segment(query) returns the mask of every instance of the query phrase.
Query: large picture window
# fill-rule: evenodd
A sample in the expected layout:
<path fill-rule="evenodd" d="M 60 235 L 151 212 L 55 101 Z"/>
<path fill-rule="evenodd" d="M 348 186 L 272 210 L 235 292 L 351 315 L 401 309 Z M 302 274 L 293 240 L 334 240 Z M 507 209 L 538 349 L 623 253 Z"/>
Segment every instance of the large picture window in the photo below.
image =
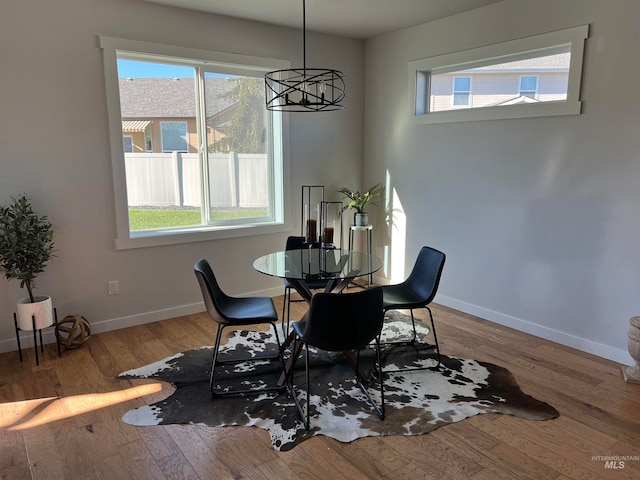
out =
<path fill-rule="evenodd" d="M 283 229 L 285 195 L 283 143 L 284 132 L 282 114 L 265 109 L 264 72 L 283 67 L 283 62 L 264 59 L 100 37 L 104 50 L 118 231 L 117 248 L 125 248 L 263 233 Z M 117 138 L 119 147 L 113 148 Z"/>
<path fill-rule="evenodd" d="M 444 55 L 412 61 L 409 66 L 412 115 L 416 123 L 436 123 L 479 120 L 579 114 L 581 110 L 580 91 L 584 42 L 588 35 L 588 25 L 577 27 Z"/>

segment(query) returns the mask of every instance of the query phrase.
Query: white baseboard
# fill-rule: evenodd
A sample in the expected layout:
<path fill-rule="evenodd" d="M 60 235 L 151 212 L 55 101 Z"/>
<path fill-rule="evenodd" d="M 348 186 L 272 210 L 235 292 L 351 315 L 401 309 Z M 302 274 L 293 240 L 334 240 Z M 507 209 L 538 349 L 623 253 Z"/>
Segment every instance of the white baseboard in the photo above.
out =
<path fill-rule="evenodd" d="M 626 365 L 633 365 L 634 362 L 627 350 L 615 348 L 554 329 L 536 324 L 456 299 L 438 294 L 434 302 L 477 317 L 530 334 L 567 346 Z"/>
<path fill-rule="evenodd" d="M 125 317 L 121 317 L 94 322 L 91 323 L 91 332 L 94 334 L 121 329 L 144 324 L 197 313 L 205 311 L 205 307 L 204 302 L 197 302 L 197 303 L 137 314 Z M 255 292 L 251 292 L 240 296 L 277 296 L 283 294 L 283 286 L 280 286 Z M 17 342 L 15 337 L 7 339 L 0 340 L 0 353 L 8 352 L 17 350 Z M 29 348 L 33 348 L 34 344 L 32 331 L 25 331 L 20 333 L 20 340 L 22 349 Z M 43 332 L 43 343 L 48 344 L 55 343 L 56 340 L 53 328 L 49 328 Z"/>
<path fill-rule="evenodd" d="M 181 316 L 193 314 L 201 312 L 205 310 L 204 302 L 198 302 L 198 303 L 165 309 L 133 315 L 125 317 L 114 318 L 91 323 L 91 333 L 95 334 L 163 320 Z M 32 348 L 34 344 L 32 331 L 26 331 L 20 334 L 21 349 Z M 0 340 L 0 352 L 7 352 L 17 350 L 17 342 L 15 338 Z M 55 343 L 56 340 L 53 328 L 49 328 L 43 332 L 43 344 Z"/>
<path fill-rule="evenodd" d="M 450 297 L 438 294 L 434 301 L 442 305 L 527 333 L 552 341 L 626 365 L 631 365 L 635 363 L 626 349 L 619 349 L 526 321 Z M 129 327 L 197 313 L 205 311 L 205 307 L 203 301 L 192 304 L 100 321 L 91 324 L 92 334 L 116 330 Z M 282 295 L 284 287 L 280 286 L 249 293 L 241 296 L 268 296 L 272 297 Z M 0 353 L 18 350 L 15 338 L 0 340 Z M 22 349 L 33 347 L 33 332 L 22 332 L 20 336 Z M 42 333 L 44 344 L 55 343 L 55 336 L 52 328 Z"/>

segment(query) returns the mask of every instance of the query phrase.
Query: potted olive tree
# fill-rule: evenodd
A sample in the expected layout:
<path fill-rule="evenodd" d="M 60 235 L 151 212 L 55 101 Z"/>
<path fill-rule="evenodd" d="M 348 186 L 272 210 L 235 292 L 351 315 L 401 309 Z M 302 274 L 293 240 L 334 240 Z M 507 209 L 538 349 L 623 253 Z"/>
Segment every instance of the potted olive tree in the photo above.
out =
<path fill-rule="evenodd" d="M 6 278 L 20 280 L 20 287 L 27 289 L 29 296 L 18 301 L 17 305 L 18 327 L 23 330 L 33 330 L 32 315 L 35 319 L 35 329 L 41 329 L 54 324 L 51 298 L 47 296 L 33 296 L 34 281 L 39 274 L 43 272 L 48 261 L 54 256 L 53 227 L 46 216 L 40 216 L 35 213 L 30 202 L 31 198 L 24 194 L 16 198 L 12 196 L 10 205 L 0 206 L 0 271 L 4 272 Z"/>
<path fill-rule="evenodd" d="M 383 189 L 382 184 L 378 183 L 362 193 L 346 188 L 339 188 L 337 191 L 343 194 L 349 201 L 343 208 L 344 209 L 352 208 L 356 210 L 354 217 L 354 225 L 359 226 L 364 226 L 368 225 L 368 214 L 366 210 L 369 205 L 375 205 L 374 201 Z"/>

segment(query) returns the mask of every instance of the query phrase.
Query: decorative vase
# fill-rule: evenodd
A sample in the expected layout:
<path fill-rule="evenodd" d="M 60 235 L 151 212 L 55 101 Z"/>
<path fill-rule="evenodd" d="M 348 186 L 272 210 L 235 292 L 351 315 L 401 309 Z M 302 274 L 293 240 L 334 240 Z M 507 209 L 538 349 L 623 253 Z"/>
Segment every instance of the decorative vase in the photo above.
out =
<path fill-rule="evenodd" d="M 354 216 L 354 225 L 357 226 L 367 226 L 368 224 L 368 214 L 366 213 L 355 213 Z"/>
<path fill-rule="evenodd" d="M 35 317 L 35 329 L 38 330 L 51 326 L 54 322 L 52 303 L 50 296 L 35 296 L 35 303 L 31 303 L 30 298 L 28 297 L 18 300 L 17 305 L 17 313 L 18 329 L 30 331 L 34 329 L 32 317 Z"/>
<path fill-rule="evenodd" d="M 628 350 L 632 358 L 635 360 L 636 364 L 630 367 L 624 366 L 622 367 L 622 371 L 625 382 L 629 383 L 640 384 L 640 316 L 635 316 L 630 318 L 630 325 L 628 335 Z"/>

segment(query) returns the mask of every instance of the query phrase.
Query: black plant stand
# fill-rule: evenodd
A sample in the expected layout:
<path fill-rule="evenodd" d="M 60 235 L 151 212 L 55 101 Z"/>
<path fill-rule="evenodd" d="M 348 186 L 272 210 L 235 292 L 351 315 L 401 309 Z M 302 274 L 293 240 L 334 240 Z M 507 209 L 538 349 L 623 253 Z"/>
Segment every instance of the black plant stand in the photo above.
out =
<path fill-rule="evenodd" d="M 39 334 L 40 344 L 40 351 L 44 353 L 42 334 L 42 329 L 36 329 L 35 324 L 35 316 L 32 315 L 32 327 L 34 343 L 34 348 L 36 359 L 36 365 L 39 365 L 39 359 L 37 337 Z M 55 327 L 55 333 L 58 355 L 61 356 L 60 344 L 58 336 L 58 328 L 57 309 L 54 307 L 54 323 L 50 326 L 45 328 Z M 17 315 L 14 311 L 14 322 L 18 347 L 20 361 L 22 362 L 23 359 L 19 334 L 21 330 L 18 326 Z"/>

